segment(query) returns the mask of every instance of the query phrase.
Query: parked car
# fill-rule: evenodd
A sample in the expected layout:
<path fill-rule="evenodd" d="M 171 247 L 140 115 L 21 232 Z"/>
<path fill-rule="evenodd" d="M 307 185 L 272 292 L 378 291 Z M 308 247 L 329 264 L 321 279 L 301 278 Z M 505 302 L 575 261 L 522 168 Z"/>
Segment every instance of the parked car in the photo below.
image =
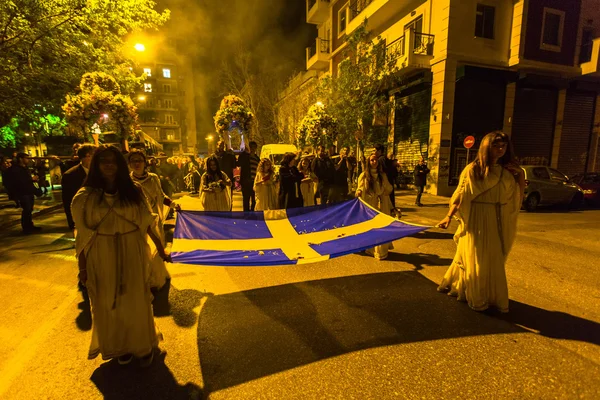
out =
<path fill-rule="evenodd" d="M 521 166 L 525 172 L 525 179 L 526 185 L 523 206 L 527 211 L 532 212 L 540 205 L 568 205 L 572 208 L 579 208 L 583 205 L 584 197 L 583 191 L 579 186 L 558 170 L 544 166 Z"/>
<path fill-rule="evenodd" d="M 596 205 L 600 205 L 600 173 L 594 172 L 596 173 L 586 173 L 577 175 L 571 179 L 572 181 L 581 187 L 583 191 L 585 199 L 587 203 Z"/>

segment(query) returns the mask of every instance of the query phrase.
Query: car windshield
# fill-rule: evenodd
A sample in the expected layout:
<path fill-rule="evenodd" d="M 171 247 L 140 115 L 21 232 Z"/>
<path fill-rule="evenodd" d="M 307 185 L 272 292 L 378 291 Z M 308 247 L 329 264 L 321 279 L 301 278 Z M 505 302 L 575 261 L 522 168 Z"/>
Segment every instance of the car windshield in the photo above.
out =
<path fill-rule="evenodd" d="M 272 154 L 272 161 L 274 165 L 280 165 L 285 155 L 286 154 Z"/>
<path fill-rule="evenodd" d="M 600 174 L 587 174 L 580 178 L 580 184 L 600 184 Z"/>

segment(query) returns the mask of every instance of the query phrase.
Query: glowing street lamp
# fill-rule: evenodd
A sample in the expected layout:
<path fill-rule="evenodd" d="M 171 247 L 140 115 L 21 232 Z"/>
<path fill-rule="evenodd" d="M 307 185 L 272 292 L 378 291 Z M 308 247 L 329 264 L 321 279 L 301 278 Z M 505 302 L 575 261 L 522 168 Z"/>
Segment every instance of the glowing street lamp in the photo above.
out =
<path fill-rule="evenodd" d="M 315 104 L 320 107 L 324 107 L 324 105 L 321 101 L 317 101 Z"/>
<path fill-rule="evenodd" d="M 138 98 L 139 101 L 145 101 L 146 99 L 147 98 L 143 95 L 139 95 Z"/>
<path fill-rule="evenodd" d="M 144 52 L 145 50 L 145 45 L 140 43 L 136 43 L 138 44 L 135 44 L 134 48 L 139 52 Z"/>

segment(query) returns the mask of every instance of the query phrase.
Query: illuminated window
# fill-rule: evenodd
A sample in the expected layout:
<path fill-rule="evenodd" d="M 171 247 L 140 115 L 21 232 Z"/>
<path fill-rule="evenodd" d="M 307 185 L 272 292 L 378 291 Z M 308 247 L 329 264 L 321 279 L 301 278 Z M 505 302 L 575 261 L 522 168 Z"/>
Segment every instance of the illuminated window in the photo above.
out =
<path fill-rule="evenodd" d="M 164 100 L 164 108 L 173 108 L 173 104 L 171 99 L 168 99 Z"/>
<path fill-rule="evenodd" d="M 144 92 L 152 92 L 152 84 L 150 83 L 144 83 Z"/>
<path fill-rule="evenodd" d="M 171 78 L 171 73 L 170 69 L 163 69 L 163 77 L 166 78 Z"/>
<path fill-rule="evenodd" d="M 173 115 L 169 114 L 166 114 L 165 117 L 165 123 L 168 124 L 173 124 L 174 122 L 174 120 Z"/>
<path fill-rule="evenodd" d="M 167 84 L 164 84 L 163 87 L 163 92 L 166 93 L 171 93 L 171 85 Z"/>
<path fill-rule="evenodd" d="M 544 9 L 543 18 L 541 40 L 540 48 L 546 50 L 560 52 L 562 45 L 562 40 L 564 28 L 565 11 L 557 10 L 545 7 Z"/>
<path fill-rule="evenodd" d="M 481 4 L 477 4 L 476 18 L 475 35 L 477 37 L 485 38 L 490 39 L 494 39 L 494 29 L 495 11 L 495 7 L 485 5 Z"/>
<path fill-rule="evenodd" d="M 152 76 L 151 71 L 151 69 L 149 68 L 144 68 L 143 70 L 147 77 L 151 77 Z"/>

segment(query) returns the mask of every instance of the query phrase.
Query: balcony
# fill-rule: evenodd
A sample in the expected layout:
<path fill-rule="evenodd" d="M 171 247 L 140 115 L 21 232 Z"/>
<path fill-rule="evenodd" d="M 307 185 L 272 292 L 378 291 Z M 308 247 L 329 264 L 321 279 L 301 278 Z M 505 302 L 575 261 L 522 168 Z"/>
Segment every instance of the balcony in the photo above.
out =
<path fill-rule="evenodd" d="M 427 34 L 413 31 L 412 29 L 408 29 L 403 36 L 388 44 L 386 48 L 386 57 L 388 61 L 395 61 L 401 73 L 411 72 L 417 70 L 431 68 L 431 60 L 433 57 L 434 35 Z"/>
<path fill-rule="evenodd" d="M 346 29 L 346 34 L 350 34 L 364 22 L 365 18 L 368 19 L 369 30 L 376 30 L 384 25 L 389 19 L 403 11 L 407 13 L 415 6 L 415 1 L 411 0 L 351 0 L 349 8 L 350 12 L 349 19 Z"/>
<path fill-rule="evenodd" d="M 306 56 L 307 70 L 325 70 L 329 68 L 330 54 L 330 45 L 329 40 L 317 38 L 314 44 L 306 49 Z"/>
<path fill-rule="evenodd" d="M 307 18 L 306 22 L 312 24 L 316 24 L 318 25 L 323 23 L 329 18 L 330 0 L 306 0 L 307 10 Z"/>
<path fill-rule="evenodd" d="M 595 38 L 592 43 L 591 52 L 587 58 L 589 58 L 589 61 L 580 64 L 583 76 L 584 75 L 599 77 L 600 75 L 600 38 Z"/>

